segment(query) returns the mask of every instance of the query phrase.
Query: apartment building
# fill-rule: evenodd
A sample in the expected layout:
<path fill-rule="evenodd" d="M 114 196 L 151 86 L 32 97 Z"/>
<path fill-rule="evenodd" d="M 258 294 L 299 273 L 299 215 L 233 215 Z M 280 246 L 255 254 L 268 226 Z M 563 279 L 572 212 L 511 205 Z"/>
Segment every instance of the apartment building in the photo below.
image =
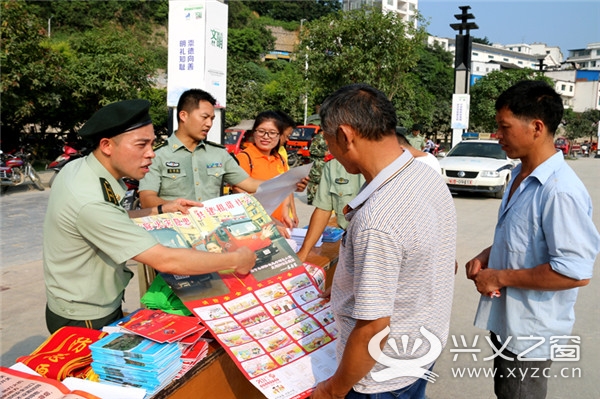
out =
<path fill-rule="evenodd" d="M 567 62 L 572 64 L 576 69 L 597 70 L 600 70 L 600 42 L 588 44 L 586 48 L 580 49 L 575 49 L 569 50 L 569 55 L 567 59 Z"/>
<path fill-rule="evenodd" d="M 371 6 L 383 10 L 383 12 L 394 12 L 406 23 L 412 23 L 416 26 L 417 22 L 416 15 L 418 11 L 418 0 L 343 0 L 342 10 L 346 11 L 359 9 L 365 6 Z"/>

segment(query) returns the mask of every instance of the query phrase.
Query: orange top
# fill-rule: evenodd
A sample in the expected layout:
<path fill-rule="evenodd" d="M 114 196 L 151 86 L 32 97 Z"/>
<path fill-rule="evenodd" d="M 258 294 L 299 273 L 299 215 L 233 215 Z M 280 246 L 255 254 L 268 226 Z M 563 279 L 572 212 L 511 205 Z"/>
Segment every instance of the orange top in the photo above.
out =
<path fill-rule="evenodd" d="M 236 155 L 240 165 L 251 177 L 261 180 L 267 180 L 277 176 L 289 170 L 289 167 L 277 152 L 275 155 L 264 156 L 260 151 L 253 143 L 247 143 L 244 149 Z M 281 205 L 272 213 L 271 217 L 280 221 L 283 221 L 283 208 Z"/>

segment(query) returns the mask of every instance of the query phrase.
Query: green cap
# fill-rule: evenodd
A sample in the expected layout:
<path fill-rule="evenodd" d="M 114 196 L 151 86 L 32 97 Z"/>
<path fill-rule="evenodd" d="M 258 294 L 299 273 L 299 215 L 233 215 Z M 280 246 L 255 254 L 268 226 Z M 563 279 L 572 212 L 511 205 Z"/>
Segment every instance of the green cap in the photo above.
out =
<path fill-rule="evenodd" d="M 84 125 L 78 132 L 82 138 L 92 139 L 109 138 L 128 131 L 153 123 L 149 114 L 150 102 L 146 100 L 137 99 L 135 100 L 128 100 L 112 103 L 98 110 Z"/>

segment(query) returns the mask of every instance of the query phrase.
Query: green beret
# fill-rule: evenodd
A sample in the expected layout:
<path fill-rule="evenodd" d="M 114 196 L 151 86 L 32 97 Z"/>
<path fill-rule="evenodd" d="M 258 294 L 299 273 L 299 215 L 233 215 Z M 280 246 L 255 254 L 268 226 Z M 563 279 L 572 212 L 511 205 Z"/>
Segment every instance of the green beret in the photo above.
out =
<path fill-rule="evenodd" d="M 149 114 L 150 102 L 146 100 L 137 99 L 135 100 L 128 100 L 112 103 L 98 110 L 83 126 L 78 133 L 82 138 L 93 139 L 109 138 L 128 131 L 153 123 Z"/>

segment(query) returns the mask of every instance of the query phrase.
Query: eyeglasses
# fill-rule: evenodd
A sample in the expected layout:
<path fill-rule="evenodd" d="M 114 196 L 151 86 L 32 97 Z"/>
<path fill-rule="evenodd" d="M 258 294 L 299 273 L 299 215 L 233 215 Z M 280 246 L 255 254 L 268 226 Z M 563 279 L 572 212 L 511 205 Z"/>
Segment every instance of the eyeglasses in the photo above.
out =
<path fill-rule="evenodd" d="M 277 131 L 268 131 L 261 129 L 256 129 L 254 132 L 258 135 L 264 137 L 266 136 L 270 138 L 274 138 L 280 135 L 281 134 Z"/>

